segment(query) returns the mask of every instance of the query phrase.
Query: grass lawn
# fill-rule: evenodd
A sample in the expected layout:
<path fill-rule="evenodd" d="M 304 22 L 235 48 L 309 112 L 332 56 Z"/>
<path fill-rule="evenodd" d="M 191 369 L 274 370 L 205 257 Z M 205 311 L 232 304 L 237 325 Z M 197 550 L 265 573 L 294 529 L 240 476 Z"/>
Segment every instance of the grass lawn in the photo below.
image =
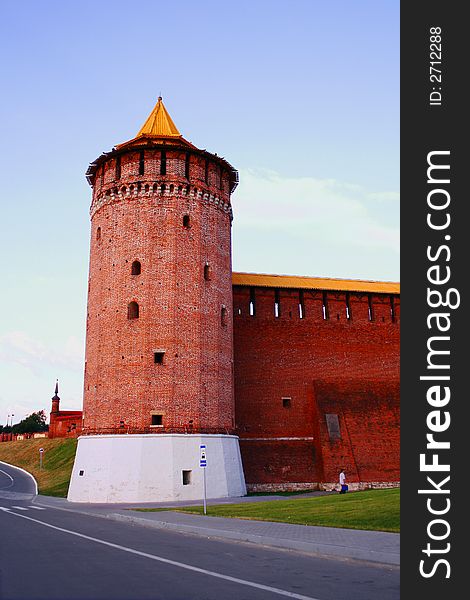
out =
<path fill-rule="evenodd" d="M 36 479 L 40 494 L 62 497 L 66 497 L 75 455 L 77 443 L 76 439 L 41 439 L 33 439 L 0 443 L 0 460 L 22 468 L 31 473 Z M 43 468 L 39 470 L 39 451 L 40 447 L 44 448 L 43 459 Z"/>
<path fill-rule="evenodd" d="M 214 516 L 248 519 L 343 528 L 399 532 L 400 522 L 400 489 L 385 489 L 383 490 L 371 490 L 316 497 L 237 504 L 208 506 L 207 515 Z M 196 514 L 203 514 L 202 506 L 192 506 L 179 509 L 165 509 Z M 163 509 L 136 509 L 144 511 L 161 510 Z"/>

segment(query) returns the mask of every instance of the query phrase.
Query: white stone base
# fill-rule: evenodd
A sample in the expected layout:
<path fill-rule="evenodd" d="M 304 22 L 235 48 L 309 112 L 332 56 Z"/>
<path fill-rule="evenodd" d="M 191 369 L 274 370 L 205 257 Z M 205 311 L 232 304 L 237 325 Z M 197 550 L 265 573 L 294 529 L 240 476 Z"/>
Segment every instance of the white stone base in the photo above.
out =
<path fill-rule="evenodd" d="M 207 451 L 206 486 L 206 498 L 211 499 L 246 495 L 246 488 L 239 447 L 238 437 L 229 435 L 165 434 L 127 435 L 116 435 L 79 436 L 77 450 L 67 499 L 72 502 L 108 503 L 153 502 L 196 500 L 203 499 L 203 468 L 199 467 L 200 444 L 205 444 Z M 189 484 L 183 486 L 183 471 L 191 471 Z"/>

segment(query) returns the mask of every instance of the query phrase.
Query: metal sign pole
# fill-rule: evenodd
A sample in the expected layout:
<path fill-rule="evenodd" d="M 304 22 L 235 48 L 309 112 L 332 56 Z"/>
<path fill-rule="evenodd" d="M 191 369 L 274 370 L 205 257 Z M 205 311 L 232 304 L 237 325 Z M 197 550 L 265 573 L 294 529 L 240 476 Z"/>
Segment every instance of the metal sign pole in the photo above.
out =
<path fill-rule="evenodd" d="M 203 470 L 203 510 L 205 516 L 207 513 L 206 490 L 206 474 L 207 460 L 206 445 L 200 445 L 200 460 L 199 465 Z"/>
<path fill-rule="evenodd" d="M 204 515 L 208 514 L 207 513 L 206 494 L 206 468 L 203 468 L 203 484 L 204 492 L 203 503 L 203 507 Z"/>
<path fill-rule="evenodd" d="M 43 462 L 43 448 L 40 448 L 39 451 L 40 458 L 40 462 L 39 466 L 40 470 L 42 470 Z"/>

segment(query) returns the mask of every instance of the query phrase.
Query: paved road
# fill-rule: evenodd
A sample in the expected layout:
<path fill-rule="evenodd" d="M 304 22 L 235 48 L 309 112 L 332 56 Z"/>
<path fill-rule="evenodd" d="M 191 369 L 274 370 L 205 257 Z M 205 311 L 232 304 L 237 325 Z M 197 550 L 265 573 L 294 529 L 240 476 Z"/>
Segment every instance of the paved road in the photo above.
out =
<path fill-rule="evenodd" d="M 325 600 L 394 600 L 399 598 L 399 572 L 397 568 L 351 561 L 326 559 L 299 553 L 228 541 L 222 541 L 113 521 L 88 515 L 39 506 L 34 501 L 34 483 L 26 474 L 0 463 L 0 599 L 5 600 L 108 600 L 263 600 L 282 598 Z"/>

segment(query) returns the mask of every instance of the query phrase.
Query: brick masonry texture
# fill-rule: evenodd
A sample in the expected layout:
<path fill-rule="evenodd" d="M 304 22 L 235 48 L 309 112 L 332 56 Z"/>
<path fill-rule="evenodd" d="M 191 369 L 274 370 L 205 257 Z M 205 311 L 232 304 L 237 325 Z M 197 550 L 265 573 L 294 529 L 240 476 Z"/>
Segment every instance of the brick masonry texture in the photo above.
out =
<path fill-rule="evenodd" d="M 347 305 L 345 294 L 323 291 L 280 290 L 234 286 L 234 344 L 236 417 L 247 484 L 251 486 L 263 484 L 265 489 L 276 483 L 285 487 L 304 487 L 305 483 L 336 482 L 340 468 L 345 468 L 349 482 L 393 482 L 399 479 L 399 296 L 393 296 L 393 310 L 390 296 L 349 293 Z M 328 431 L 326 415 L 336 415 L 339 428 L 337 437 Z M 278 318 L 273 307 L 278 300 Z"/>
<path fill-rule="evenodd" d="M 127 147 L 102 156 L 93 168 L 93 187 L 83 423 L 84 433 L 185 430 L 192 433 L 205 430 L 239 434 L 246 482 L 252 490 L 307 489 L 314 486 L 329 489 L 337 482 L 340 468 L 344 468 L 352 488 L 393 484 L 399 481 L 399 344 L 400 298 L 396 295 L 255 287 L 232 285 L 230 193 L 234 180 L 222 158 L 200 151 L 174 146 Z M 69 428 L 78 413 L 60 413 L 57 405 L 51 414 L 51 436 L 75 435 Z M 130 303 L 138 305 L 138 318 L 129 318 Z M 162 161 L 166 158 L 166 173 L 162 175 Z M 155 353 L 160 353 L 161 364 L 155 361 Z M 137 260 L 141 270 L 132 271 Z M 152 415 L 159 415 L 152 427 Z"/>
<path fill-rule="evenodd" d="M 144 174 L 139 174 L 140 151 L 120 154 L 121 172 L 118 181 L 116 177 L 116 158 L 109 158 L 97 172 L 91 209 L 92 220 L 88 302 L 84 401 L 84 430 L 123 428 L 140 429 L 152 426 L 152 414 L 161 415 L 161 424 L 166 429 L 186 427 L 194 431 L 206 428 L 228 433 L 234 429 L 232 292 L 231 277 L 231 217 L 228 175 L 216 164 L 209 165 L 207 181 L 204 157 L 191 153 L 189 179 L 185 178 L 186 153 L 168 147 L 166 151 L 166 175 L 160 175 L 161 150 L 146 150 Z M 134 302 L 139 306 L 139 318 L 128 318 L 128 305 Z M 132 264 L 140 262 L 140 274 L 132 274 Z M 155 363 L 154 353 L 163 353 L 162 364 Z"/>

